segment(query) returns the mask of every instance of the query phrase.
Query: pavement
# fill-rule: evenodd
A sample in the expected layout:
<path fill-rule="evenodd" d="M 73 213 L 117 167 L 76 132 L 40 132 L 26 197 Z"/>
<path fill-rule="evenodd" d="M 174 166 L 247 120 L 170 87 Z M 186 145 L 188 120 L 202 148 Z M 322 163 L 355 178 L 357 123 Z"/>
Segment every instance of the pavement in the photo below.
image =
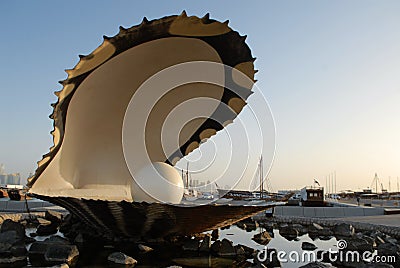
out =
<path fill-rule="evenodd" d="M 352 222 L 366 223 L 376 225 L 380 225 L 394 227 L 400 227 L 400 214 L 397 214 L 393 215 L 389 215 L 369 216 L 355 217 L 337 218 L 334 220 L 340 220 Z"/>
<path fill-rule="evenodd" d="M 377 207 L 394 208 L 400 208 L 400 200 L 377 199 L 362 199 L 364 198 L 360 199 L 360 205 L 369 204 L 373 207 Z M 336 202 L 340 204 L 353 205 L 357 205 L 357 200 L 354 198 L 350 199 L 343 199 L 336 201 L 335 199 Z"/>
<path fill-rule="evenodd" d="M 0 213 L 22 213 L 27 212 L 27 210 L 25 200 L 18 201 L 14 201 L 7 198 L 1 198 L 0 201 Z M 55 206 L 55 205 L 48 202 L 37 199 L 28 199 L 27 204 L 28 202 L 28 206 L 31 211 L 45 211 L 51 209 L 57 210 L 61 210 L 62 208 Z"/>

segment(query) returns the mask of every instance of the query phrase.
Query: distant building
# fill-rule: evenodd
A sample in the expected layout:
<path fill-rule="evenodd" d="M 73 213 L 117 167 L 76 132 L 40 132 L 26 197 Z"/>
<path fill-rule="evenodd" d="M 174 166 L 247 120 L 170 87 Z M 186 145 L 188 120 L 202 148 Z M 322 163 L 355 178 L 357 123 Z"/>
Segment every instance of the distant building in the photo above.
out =
<path fill-rule="evenodd" d="M 16 173 L 12 174 L 8 174 L 8 184 L 10 184 L 19 185 L 21 181 L 21 177 L 20 173 Z"/>
<path fill-rule="evenodd" d="M 3 175 L 5 171 L 5 168 L 4 164 L 0 164 L 0 175 Z"/>
<path fill-rule="evenodd" d="M 12 174 L 0 174 L 0 184 L 3 185 L 9 184 L 16 185 L 20 184 L 21 180 L 21 178 L 20 173 L 16 173 Z"/>

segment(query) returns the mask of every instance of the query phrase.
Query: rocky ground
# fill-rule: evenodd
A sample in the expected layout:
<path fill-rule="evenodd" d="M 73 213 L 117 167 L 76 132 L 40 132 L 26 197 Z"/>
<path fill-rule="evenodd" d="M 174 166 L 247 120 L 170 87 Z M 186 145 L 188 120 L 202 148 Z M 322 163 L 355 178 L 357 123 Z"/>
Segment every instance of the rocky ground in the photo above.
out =
<path fill-rule="evenodd" d="M 4 220 L 0 228 L 0 267 L 24 267 L 28 264 L 35 267 L 61 267 L 65 268 L 77 266 L 82 256 L 91 256 L 117 266 L 122 265 L 130 267 L 150 262 L 156 267 L 168 267 L 165 263 L 157 263 L 156 259 L 170 259 L 175 266 L 170 267 L 282 267 L 276 255 L 276 249 L 268 248 L 267 255 L 273 257 L 263 260 L 260 256 L 260 252 L 244 245 L 234 245 L 232 241 L 219 238 L 219 230 L 215 230 L 210 234 L 200 234 L 189 237 L 174 237 L 163 240 L 135 242 L 119 238 L 107 239 L 96 233 L 88 226 L 69 214 L 65 216 L 59 213 L 49 211 L 44 214 L 19 218 L 17 222 L 10 219 Z M 262 226 L 263 231 L 254 235 L 253 240 L 261 245 L 267 245 L 274 236 L 273 230 L 277 229 L 280 235 L 290 241 L 297 240 L 299 236 L 306 234 L 313 239 L 328 240 L 334 237 L 338 240 L 345 240 L 346 246 L 336 254 L 344 254 L 349 251 L 364 252 L 375 252 L 380 256 L 394 256 L 395 262 L 385 264 L 381 263 L 368 263 L 364 261 L 351 261 L 331 260 L 323 250 L 319 250 L 315 244 L 307 242 L 302 242 L 302 250 L 316 252 L 321 262 L 310 263 L 302 267 L 400 267 L 400 256 L 399 235 L 394 231 L 356 228 L 350 223 L 326 221 L 314 222 L 308 219 L 295 219 L 272 218 L 258 222 L 249 219 L 236 223 L 237 227 L 251 232 Z M 94 252 L 98 252 L 97 256 L 92 256 Z"/>

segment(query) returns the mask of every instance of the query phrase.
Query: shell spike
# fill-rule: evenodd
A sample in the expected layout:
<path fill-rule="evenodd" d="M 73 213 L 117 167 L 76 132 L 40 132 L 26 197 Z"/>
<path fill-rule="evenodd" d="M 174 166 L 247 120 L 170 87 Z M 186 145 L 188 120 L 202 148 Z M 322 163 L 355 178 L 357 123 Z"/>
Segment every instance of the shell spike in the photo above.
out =
<path fill-rule="evenodd" d="M 186 18 L 187 16 L 187 14 L 185 10 L 184 9 L 180 15 L 180 17 Z"/>
<path fill-rule="evenodd" d="M 81 59 L 85 59 L 86 55 L 79 54 L 78 57 Z"/>
<path fill-rule="evenodd" d="M 229 24 L 229 20 L 227 20 L 223 22 L 223 24 L 228 25 Z"/>
<path fill-rule="evenodd" d="M 122 26 L 119 26 L 119 29 L 120 33 L 123 33 L 127 31 L 127 29 Z"/>
<path fill-rule="evenodd" d="M 103 35 L 103 39 L 106 40 L 110 40 L 112 38 L 105 35 Z"/>
<path fill-rule="evenodd" d="M 203 23 L 208 23 L 210 19 L 210 14 L 208 13 L 206 13 L 201 19 Z"/>
<path fill-rule="evenodd" d="M 147 18 L 145 17 L 144 16 L 141 24 L 148 24 L 149 22 Z"/>

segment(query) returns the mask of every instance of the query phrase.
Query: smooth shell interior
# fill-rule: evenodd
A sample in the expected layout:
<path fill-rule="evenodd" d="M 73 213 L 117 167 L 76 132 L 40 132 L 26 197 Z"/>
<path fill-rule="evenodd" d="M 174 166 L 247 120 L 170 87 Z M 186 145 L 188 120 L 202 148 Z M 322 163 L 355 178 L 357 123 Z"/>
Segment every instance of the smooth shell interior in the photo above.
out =
<path fill-rule="evenodd" d="M 130 101 L 144 81 L 165 68 L 181 63 L 195 61 L 209 61 L 221 63 L 219 55 L 210 45 L 198 39 L 179 37 L 169 37 L 148 42 L 127 50 L 106 62 L 91 73 L 78 87 L 68 106 L 64 137 L 60 149 L 29 191 L 38 195 L 53 196 L 79 197 L 115 201 L 123 200 L 132 201 L 130 186 L 133 178 L 126 162 L 126 154 L 137 170 L 149 162 L 166 161 L 169 156 L 165 154 L 162 143 L 167 144 L 168 150 L 179 149 L 216 109 L 212 105 L 202 112 L 205 117 L 190 121 L 187 125 L 181 126 L 171 125 L 163 126 L 166 117 L 177 105 L 193 98 L 206 97 L 220 101 L 224 91 L 223 86 L 201 83 L 193 83 L 182 85 L 172 90 L 159 84 L 160 90 L 146 89 L 148 94 L 158 94 L 161 98 L 157 101 L 149 114 L 147 108 L 141 109 L 141 105 L 135 105 L 134 114 L 126 114 Z M 222 67 L 212 74 L 224 81 L 224 71 Z M 128 150 L 123 146 L 123 127 L 127 128 L 128 136 L 124 137 L 128 144 Z M 124 123 L 125 116 L 132 119 Z M 178 123 L 186 120 L 177 118 Z M 175 136 L 178 127 L 179 137 Z"/>

